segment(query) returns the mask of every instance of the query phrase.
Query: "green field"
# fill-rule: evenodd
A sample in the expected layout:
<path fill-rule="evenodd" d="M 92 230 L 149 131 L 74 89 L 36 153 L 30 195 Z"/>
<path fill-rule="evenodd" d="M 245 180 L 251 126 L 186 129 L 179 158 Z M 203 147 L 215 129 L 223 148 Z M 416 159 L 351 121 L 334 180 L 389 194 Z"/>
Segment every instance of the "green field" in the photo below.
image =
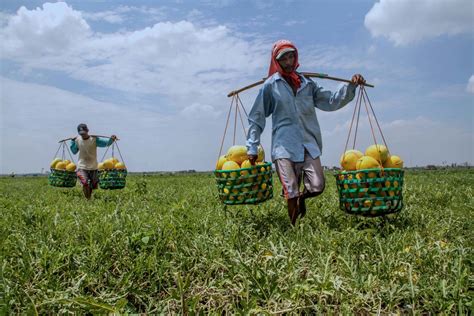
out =
<path fill-rule="evenodd" d="M 474 285 L 473 270 L 474 169 L 448 171 L 406 171 L 404 192 L 405 206 L 401 213 L 386 219 L 353 217 L 339 210 L 334 177 L 328 172 L 326 192 L 308 203 L 308 215 L 294 229 L 290 226 L 284 201 L 279 195 L 280 185 L 276 184 L 275 199 L 256 207 L 229 207 L 226 212 L 216 197 L 215 181 L 211 175 L 149 176 L 130 176 L 125 191 L 97 191 L 93 200 L 86 202 L 79 187 L 70 190 L 48 187 L 46 178 L 0 178 L 0 237 L 1 245 L 0 314 L 145 312 L 152 313 L 286 313 L 420 313 L 469 314 L 472 308 Z"/>

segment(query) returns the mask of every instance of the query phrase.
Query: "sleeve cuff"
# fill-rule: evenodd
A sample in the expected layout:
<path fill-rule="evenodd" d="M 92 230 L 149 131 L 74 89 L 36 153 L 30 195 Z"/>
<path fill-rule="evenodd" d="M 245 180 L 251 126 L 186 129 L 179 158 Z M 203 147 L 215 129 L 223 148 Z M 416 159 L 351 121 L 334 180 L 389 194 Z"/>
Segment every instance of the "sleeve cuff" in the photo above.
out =
<path fill-rule="evenodd" d="M 250 155 L 258 155 L 258 146 L 251 145 L 253 146 L 247 146 L 247 153 Z"/>

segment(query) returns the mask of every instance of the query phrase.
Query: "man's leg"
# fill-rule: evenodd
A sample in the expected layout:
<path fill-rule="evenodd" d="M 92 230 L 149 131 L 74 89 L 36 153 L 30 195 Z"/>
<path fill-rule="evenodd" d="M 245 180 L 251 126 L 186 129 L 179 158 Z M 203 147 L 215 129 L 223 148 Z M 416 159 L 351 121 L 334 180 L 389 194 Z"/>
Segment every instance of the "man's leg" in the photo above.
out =
<path fill-rule="evenodd" d="M 98 170 L 90 170 L 89 173 L 90 186 L 91 190 L 91 194 L 92 196 L 92 191 L 97 189 L 98 187 L 99 180 L 98 175 Z"/>
<path fill-rule="evenodd" d="M 89 200 L 91 198 L 92 192 L 92 188 L 88 185 L 83 185 L 83 192 L 85 197 Z"/>
<path fill-rule="evenodd" d="M 89 185 L 89 177 L 87 171 L 87 170 L 82 169 L 78 169 L 76 173 L 79 180 L 83 189 L 83 192 L 86 199 L 90 199 L 91 193 L 92 192 Z"/>
<path fill-rule="evenodd" d="M 299 190 L 298 179 L 297 175 L 295 171 L 295 163 L 287 159 L 277 159 L 275 162 L 276 170 L 282 185 L 284 196 L 287 201 L 288 207 L 288 214 L 292 225 L 295 225 L 298 214 L 298 202 Z"/>
<path fill-rule="evenodd" d="M 306 213 L 306 209 L 305 200 L 307 198 L 314 197 L 319 195 L 324 192 L 325 186 L 325 179 L 323 169 L 319 158 L 313 159 L 309 154 L 305 154 L 305 160 L 303 166 L 303 177 L 304 189 L 303 193 L 299 196 L 299 216 L 304 217 Z"/>

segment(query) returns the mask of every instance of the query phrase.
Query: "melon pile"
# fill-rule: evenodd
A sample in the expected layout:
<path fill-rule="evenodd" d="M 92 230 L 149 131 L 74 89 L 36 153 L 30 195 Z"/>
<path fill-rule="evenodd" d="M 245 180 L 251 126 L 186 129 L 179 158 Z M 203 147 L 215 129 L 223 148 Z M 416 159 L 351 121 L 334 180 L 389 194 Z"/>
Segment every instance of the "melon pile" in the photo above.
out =
<path fill-rule="evenodd" d="M 228 149 L 227 154 L 220 156 L 216 164 L 216 170 L 237 170 L 243 168 L 251 168 L 252 166 L 248 159 L 246 146 L 238 145 L 234 145 Z M 258 157 L 256 161 L 257 165 L 264 165 L 265 154 L 262 146 L 258 146 Z"/>
<path fill-rule="evenodd" d="M 63 160 L 59 158 L 56 158 L 51 162 L 50 167 L 53 170 L 60 170 L 74 172 L 76 169 L 76 165 L 72 162 L 69 160 Z"/>
<path fill-rule="evenodd" d="M 365 152 L 365 155 L 361 152 L 357 150 L 348 150 L 342 155 L 340 160 L 340 164 L 344 171 L 351 171 L 367 169 L 392 168 L 403 168 L 403 160 L 399 156 L 395 155 L 389 155 L 387 148 L 384 145 L 376 144 L 368 147 Z"/>
<path fill-rule="evenodd" d="M 340 163 L 344 171 L 336 175 L 336 181 L 340 195 L 340 202 L 341 208 L 351 213 L 374 216 L 397 211 L 401 208 L 401 203 L 403 179 L 403 160 L 398 156 L 389 154 L 385 145 L 376 144 L 370 146 L 366 149 L 365 154 L 357 150 L 348 150 L 341 156 Z"/>
<path fill-rule="evenodd" d="M 126 167 L 124 163 L 119 161 L 117 158 L 113 157 L 108 159 L 107 159 L 102 162 L 98 164 L 98 169 L 101 170 L 122 170 L 126 169 Z"/>
<path fill-rule="evenodd" d="M 260 203 L 273 197 L 272 174 L 272 170 L 271 163 L 264 162 L 265 156 L 263 148 L 259 145 L 257 159 L 254 166 L 251 164 L 248 158 L 246 146 L 236 145 L 229 148 L 226 154 L 220 157 L 217 162 L 215 174 L 220 198 L 225 204 L 255 204 Z"/>

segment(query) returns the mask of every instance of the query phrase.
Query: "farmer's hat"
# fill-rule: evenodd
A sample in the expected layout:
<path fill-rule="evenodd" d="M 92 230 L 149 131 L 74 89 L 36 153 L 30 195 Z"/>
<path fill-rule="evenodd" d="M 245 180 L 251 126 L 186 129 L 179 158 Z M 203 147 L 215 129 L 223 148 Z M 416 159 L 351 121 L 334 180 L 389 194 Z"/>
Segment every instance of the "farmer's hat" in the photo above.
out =
<path fill-rule="evenodd" d="M 77 130 L 80 135 L 82 135 L 87 134 L 89 130 L 88 129 L 87 125 L 83 123 L 82 123 L 78 125 Z"/>

